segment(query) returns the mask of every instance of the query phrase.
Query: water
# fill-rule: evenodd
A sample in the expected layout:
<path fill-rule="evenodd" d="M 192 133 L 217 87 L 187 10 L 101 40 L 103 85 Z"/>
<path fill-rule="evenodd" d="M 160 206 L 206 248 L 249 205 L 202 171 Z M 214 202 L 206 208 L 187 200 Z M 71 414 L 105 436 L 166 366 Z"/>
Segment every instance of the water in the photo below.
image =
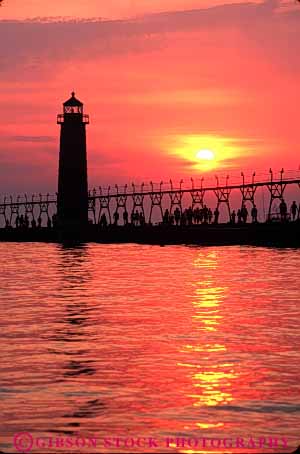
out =
<path fill-rule="evenodd" d="M 59 245 L 2 243 L 0 247 L 1 259 L 1 347 L 0 402 L 1 408 L 0 451 L 18 452 L 12 443 L 15 433 L 29 432 L 34 442 L 31 447 L 23 440 L 23 447 L 34 452 L 56 453 L 155 452 L 223 452 L 216 444 L 202 446 L 203 439 L 243 438 L 248 447 L 230 448 L 225 452 L 283 452 L 281 439 L 285 437 L 290 453 L 299 443 L 300 308 L 299 299 L 300 251 L 244 247 L 216 247 L 204 248 L 177 246 L 164 247 L 129 245 L 89 245 L 76 248 L 65 248 Z M 82 443 L 97 438 L 97 448 L 87 444 L 84 448 L 48 445 L 63 437 L 78 441 L 79 434 Z M 132 437 L 135 444 L 140 437 L 153 438 L 151 447 L 127 447 Z M 178 445 L 176 438 L 187 440 L 195 446 Z M 45 443 L 44 448 L 36 446 L 38 437 Z M 262 447 L 258 448 L 258 438 L 265 438 Z M 278 439 L 276 447 L 269 439 Z"/>

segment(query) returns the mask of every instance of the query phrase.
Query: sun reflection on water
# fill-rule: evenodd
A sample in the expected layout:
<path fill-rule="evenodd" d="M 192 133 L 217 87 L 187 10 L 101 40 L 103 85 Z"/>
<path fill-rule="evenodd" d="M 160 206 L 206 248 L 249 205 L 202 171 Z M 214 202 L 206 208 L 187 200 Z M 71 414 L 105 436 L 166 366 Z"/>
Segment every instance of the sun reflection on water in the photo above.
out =
<path fill-rule="evenodd" d="M 200 277 L 193 285 L 194 289 L 191 295 L 191 302 L 193 306 L 192 319 L 193 332 L 196 333 L 195 340 L 183 346 L 181 352 L 185 354 L 186 361 L 178 363 L 178 366 L 186 369 L 191 385 L 190 392 L 186 396 L 192 401 L 192 405 L 195 409 L 227 405 L 233 401 L 233 383 L 238 377 L 234 363 L 224 359 L 227 349 L 222 334 L 224 322 L 224 315 L 222 309 L 222 303 L 226 295 L 227 288 L 216 281 L 219 264 L 217 253 L 206 253 L 200 252 L 193 264 L 199 271 Z M 224 427 L 224 422 L 217 420 L 217 414 L 214 414 L 215 420 L 199 419 L 199 413 L 195 413 L 195 420 L 193 425 L 196 430 L 207 433 L 212 430 L 217 431 Z M 189 450 L 190 454 L 201 451 Z"/>

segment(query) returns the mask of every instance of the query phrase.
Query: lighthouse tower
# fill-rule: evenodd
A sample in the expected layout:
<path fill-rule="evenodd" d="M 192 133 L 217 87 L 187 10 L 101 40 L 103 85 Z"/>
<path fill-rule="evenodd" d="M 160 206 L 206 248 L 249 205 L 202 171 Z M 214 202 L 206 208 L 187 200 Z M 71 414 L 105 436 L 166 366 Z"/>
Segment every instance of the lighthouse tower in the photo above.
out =
<path fill-rule="evenodd" d="M 89 124 L 89 116 L 83 114 L 83 104 L 76 97 L 73 91 L 71 98 L 63 104 L 63 114 L 59 114 L 57 118 L 57 122 L 61 127 L 60 142 L 59 165 L 58 191 L 57 204 L 57 220 L 60 227 L 72 230 L 80 230 L 85 228 L 88 223 L 88 193 L 87 170 L 86 137 L 86 124 Z"/>

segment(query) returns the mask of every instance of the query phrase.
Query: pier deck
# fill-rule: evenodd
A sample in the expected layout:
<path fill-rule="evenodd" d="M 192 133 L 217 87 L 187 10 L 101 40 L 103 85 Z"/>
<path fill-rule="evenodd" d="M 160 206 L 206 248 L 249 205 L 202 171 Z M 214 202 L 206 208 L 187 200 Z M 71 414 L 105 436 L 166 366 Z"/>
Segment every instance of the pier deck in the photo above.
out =
<path fill-rule="evenodd" d="M 92 225 L 84 232 L 61 232 L 52 228 L 28 229 L 0 229 L 0 241 L 19 242 L 63 242 L 71 240 L 75 240 L 87 242 L 108 243 L 114 244 L 119 243 L 131 243 L 161 245 L 177 245 L 181 244 L 192 245 L 248 245 L 267 246 L 300 247 L 300 221 L 283 223 L 264 223 L 236 225 L 225 224 L 211 225 L 176 226 L 165 225 L 125 226 L 110 226 L 106 228 L 101 228 L 97 225 Z"/>

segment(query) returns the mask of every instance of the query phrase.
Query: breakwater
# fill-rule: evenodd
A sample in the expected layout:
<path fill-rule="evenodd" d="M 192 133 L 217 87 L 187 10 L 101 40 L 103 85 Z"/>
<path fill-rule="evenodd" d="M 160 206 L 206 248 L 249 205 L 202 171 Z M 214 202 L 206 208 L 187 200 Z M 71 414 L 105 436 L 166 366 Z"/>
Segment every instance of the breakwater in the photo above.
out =
<path fill-rule="evenodd" d="M 135 226 L 130 224 L 125 226 L 116 226 L 112 225 L 104 228 L 97 225 L 89 225 L 87 229 L 83 231 L 62 230 L 44 227 L 33 229 L 0 229 L 0 241 L 19 242 L 57 242 L 78 241 L 102 243 L 132 243 L 166 245 L 186 244 L 197 245 L 247 245 L 293 247 L 300 247 L 300 221 L 281 223 L 262 223 L 234 225 L 229 224 L 180 226 L 168 225 L 153 225 Z"/>

